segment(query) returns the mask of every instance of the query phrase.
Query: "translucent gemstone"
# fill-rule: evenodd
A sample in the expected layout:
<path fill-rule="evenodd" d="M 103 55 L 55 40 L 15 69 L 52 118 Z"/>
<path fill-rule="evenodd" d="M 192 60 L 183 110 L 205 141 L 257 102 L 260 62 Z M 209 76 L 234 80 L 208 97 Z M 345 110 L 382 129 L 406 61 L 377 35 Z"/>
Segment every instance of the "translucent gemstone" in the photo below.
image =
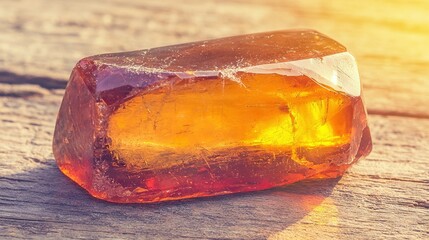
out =
<path fill-rule="evenodd" d="M 58 116 L 53 145 L 54 155 L 61 170 L 95 197 L 115 202 L 152 202 L 260 190 L 292 183 L 303 179 L 337 177 L 360 158 L 369 154 L 372 145 L 362 98 L 359 77 L 355 61 L 342 45 L 316 31 L 303 30 L 299 31 L 283 31 L 253 34 L 131 52 L 99 55 L 83 59 L 74 67 Z"/>

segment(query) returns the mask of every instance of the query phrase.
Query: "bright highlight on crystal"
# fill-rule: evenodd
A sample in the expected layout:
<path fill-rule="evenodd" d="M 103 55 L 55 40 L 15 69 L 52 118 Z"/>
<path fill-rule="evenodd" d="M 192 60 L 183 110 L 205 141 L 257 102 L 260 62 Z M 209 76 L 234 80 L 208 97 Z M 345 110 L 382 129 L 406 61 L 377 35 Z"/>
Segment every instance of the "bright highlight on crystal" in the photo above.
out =
<path fill-rule="evenodd" d="M 301 30 L 262 33 L 225 38 L 131 52 L 99 55 L 82 59 L 73 70 L 57 120 L 53 146 L 55 158 L 61 170 L 95 197 L 115 202 L 153 202 L 267 189 L 310 178 L 326 178 L 340 176 L 353 163 L 370 153 L 372 144 L 362 100 L 358 70 L 354 59 L 341 44 L 315 31 Z"/>

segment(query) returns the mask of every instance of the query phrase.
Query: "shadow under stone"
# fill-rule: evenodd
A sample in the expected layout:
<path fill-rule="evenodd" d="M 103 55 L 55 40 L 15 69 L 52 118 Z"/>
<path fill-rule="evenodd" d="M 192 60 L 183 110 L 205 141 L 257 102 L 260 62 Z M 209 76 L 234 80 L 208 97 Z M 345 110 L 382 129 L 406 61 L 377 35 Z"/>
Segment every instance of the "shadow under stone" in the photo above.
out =
<path fill-rule="evenodd" d="M 240 239 L 245 238 L 260 239 L 282 230 L 295 223 L 304 217 L 329 196 L 339 179 L 305 181 L 286 186 L 263 191 L 159 203 L 153 204 L 115 204 L 93 198 L 85 191 L 61 173 L 54 164 L 50 164 L 24 173 L 0 177 L 0 225 L 4 226 L 6 230 L 17 232 L 24 235 L 33 234 L 42 235 L 46 237 L 70 237 L 76 234 L 81 237 L 90 238 L 123 238 L 127 237 L 162 238 L 213 238 L 217 239 L 234 238 Z"/>

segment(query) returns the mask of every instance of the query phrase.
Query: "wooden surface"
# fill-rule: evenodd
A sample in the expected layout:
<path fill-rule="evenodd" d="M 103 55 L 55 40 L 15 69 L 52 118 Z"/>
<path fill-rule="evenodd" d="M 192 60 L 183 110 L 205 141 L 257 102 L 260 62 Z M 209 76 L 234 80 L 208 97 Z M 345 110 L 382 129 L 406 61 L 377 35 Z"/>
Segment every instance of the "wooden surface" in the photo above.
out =
<path fill-rule="evenodd" d="M 53 239 L 63 238 L 84 239 L 266 239 L 429 239 L 429 229 L 429 5 L 427 1 L 386 0 L 380 1 L 362 0 L 358 1 L 234 0 L 211 0 L 163 1 L 119 0 L 101 1 L 1 0 L 0 5 L 0 133 L 0 239 L 26 238 Z M 51 142 L 55 119 L 70 70 L 80 58 L 97 53 L 132 50 L 245 33 L 303 27 L 316 29 L 345 44 L 356 57 L 359 65 L 374 143 L 373 153 L 350 169 L 342 179 L 299 183 L 289 186 L 261 192 L 150 205 L 122 205 L 107 203 L 94 199 L 60 173 L 55 164 L 51 150 Z"/>

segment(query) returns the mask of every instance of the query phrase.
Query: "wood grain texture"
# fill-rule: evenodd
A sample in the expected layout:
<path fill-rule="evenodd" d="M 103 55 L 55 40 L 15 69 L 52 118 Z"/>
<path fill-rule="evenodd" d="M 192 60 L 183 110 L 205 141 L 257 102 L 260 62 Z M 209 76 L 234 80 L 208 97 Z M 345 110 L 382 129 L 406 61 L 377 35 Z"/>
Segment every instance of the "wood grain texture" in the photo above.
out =
<path fill-rule="evenodd" d="M 0 239 L 28 238 L 49 239 L 67 238 L 78 239 L 307 239 L 427 239 L 429 235 L 429 116 L 427 104 L 429 100 L 429 82 L 427 77 L 429 62 L 429 3 L 423 1 L 343 1 L 235 0 L 207 1 L 187 0 L 180 3 L 172 0 L 158 1 L 120 0 L 98 1 L 1 0 L 0 5 L 0 136 Z M 371 155 L 354 166 L 341 179 L 305 182 L 266 191 L 228 196 L 149 205 L 118 205 L 95 200 L 61 174 L 56 166 L 50 149 L 55 120 L 69 72 L 75 63 L 82 57 L 99 53 L 132 50 L 245 33 L 301 27 L 317 29 L 346 45 L 356 57 L 359 64 L 374 142 L 374 149 Z"/>

